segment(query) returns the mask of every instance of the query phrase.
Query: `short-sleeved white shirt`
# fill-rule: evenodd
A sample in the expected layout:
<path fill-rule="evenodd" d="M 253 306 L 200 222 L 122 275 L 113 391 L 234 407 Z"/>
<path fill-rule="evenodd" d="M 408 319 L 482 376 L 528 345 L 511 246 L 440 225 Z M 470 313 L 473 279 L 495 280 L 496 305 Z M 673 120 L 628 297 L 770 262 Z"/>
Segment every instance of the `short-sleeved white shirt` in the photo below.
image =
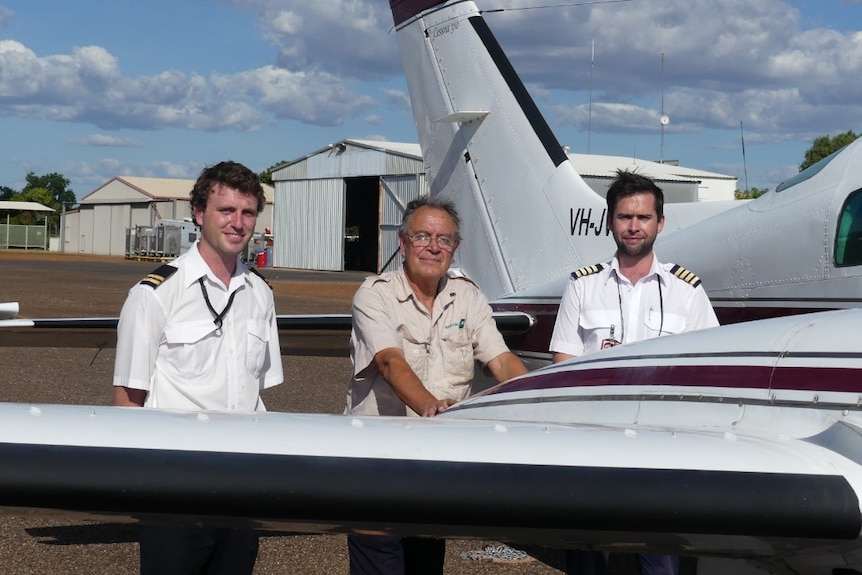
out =
<path fill-rule="evenodd" d="M 113 385 L 148 391 L 145 407 L 233 411 L 265 410 L 259 391 L 283 382 L 283 374 L 272 290 L 264 280 L 252 272 L 238 260 L 236 270 L 227 287 L 216 278 L 202 258 L 196 243 L 189 251 L 169 264 L 178 269 L 156 287 L 143 282 L 132 287 L 120 315 Z M 213 315 L 206 303 L 198 279 L 202 277 L 212 307 L 219 313 L 226 307 L 231 293 L 236 293 L 220 330 L 216 328 Z"/>
<path fill-rule="evenodd" d="M 717 326 L 718 322 L 711 304 L 697 276 L 680 266 L 660 263 L 654 256 L 650 272 L 634 285 L 620 273 L 617 259 L 615 256 L 610 262 L 581 269 L 572 274 L 563 294 L 550 346 L 550 351 L 578 356 L 601 350 L 603 340 L 610 339 L 625 343 Z"/>
<path fill-rule="evenodd" d="M 386 348 L 402 348 L 407 362 L 429 392 L 437 398 L 461 400 L 468 396 L 474 375 L 474 361 L 485 364 L 509 350 L 497 328 L 486 298 L 472 281 L 464 277 L 450 276 L 443 279 L 431 313 L 417 300 L 402 269 L 369 278 L 361 285 L 354 296 L 352 314 L 351 355 L 353 371 L 345 413 L 357 415 L 416 415 L 398 397 L 376 368 L 373 357 Z"/>

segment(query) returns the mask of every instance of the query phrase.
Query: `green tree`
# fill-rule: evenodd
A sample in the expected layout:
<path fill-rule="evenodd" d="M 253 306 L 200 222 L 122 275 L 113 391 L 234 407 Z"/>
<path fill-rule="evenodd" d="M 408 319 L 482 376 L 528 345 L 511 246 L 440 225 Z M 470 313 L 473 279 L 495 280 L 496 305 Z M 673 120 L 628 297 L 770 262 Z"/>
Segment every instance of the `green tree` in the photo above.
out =
<path fill-rule="evenodd" d="M 281 161 L 271 166 L 264 171 L 259 174 L 260 179 L 261 183 L 273 186 L 272 171 L 287 162 Z"/>
<path fill-rule="evenodd" d="M 25 201 L 36 202 L 49 207 L 53 207 L 56 202 L 52 192 L 45 188 L 41 188 L 33 187 L 13 195 L 12 200 L 15 201 Z"/>
<path fill-rule="evenodd" d="M 21 193 L 27 193 L 29 190 L 41 188 L 49 191 L 52 198 L 52 203 L 46 205 L 60 211 L 62 202 L 66 204 L 68 208 L 77 203 L 75 194 L 73 190 L 69 189 L 70 181 L 61 174 L 55 172 L 39 176 L 32 172 L 26 175 L 26 184 Z"/>
<path fill-rule="evenodd" d="M 20 194 L 21 199 L 25 201 L 36 201 L 55 210 L 47 215 L 49 233 L 56 233 L 59 228 L 59 222 L 63 204 L 66 204 L 66 210 L 78 204 L 73 190 L 69 189 L 70 180 L 56 172 L 38 176 L 31 171 L 25 177 L 26 183 Z"/>
<path fill-rule="evenodd" d="M 851 129 L 846 132 L 832 137 L 828 135 L 821 136 L 815 139 L 812 145 L 805 153 L 804 161 L 799 166 L 800 172 L 840 149 L 846 146 L 859 137 Z"/>
<path fill-rule="evenodd" d="M 0 201 L 7 201 L 11 200 L 12 196 L 18 192 L 10 187 L 4 186 L 0 186 Z"/>
<path fill-rule="evenodd" d="M 737 189 L 734 193 L 734 198 L 738 200 L 741 199 L 751 199 L 759 197 L 767 193 L 770 190 L 767 188 L 761 189 L 754 187 L 749 190 L 743 190 Z"/>

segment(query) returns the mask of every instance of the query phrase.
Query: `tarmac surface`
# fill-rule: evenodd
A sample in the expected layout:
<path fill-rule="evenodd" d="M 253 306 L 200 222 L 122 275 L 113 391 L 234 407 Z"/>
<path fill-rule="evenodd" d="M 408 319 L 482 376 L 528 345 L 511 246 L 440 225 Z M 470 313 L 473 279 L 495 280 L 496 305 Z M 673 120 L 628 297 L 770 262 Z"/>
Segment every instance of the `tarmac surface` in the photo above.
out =
<path fill-rule="evenodd" d="M 0 302 L 19 301 L 21 318 L 117 317 L 129 288 L 160 264 L 130 261 L 123 258 L 35 252 L 0 251 Z M 0 574 L 47 575 L 73 573 L 99 575 L 137 574 L 138 556 L 135 526 L 30 517 L 0 512 Z M 110 403 L 114 350 L 0 347 L 0 402 L 106 405 Z M 350 368 L 349 358 L 284 357 L 285 383 L 263 392 L 269 411 L 342 413 Z M 314 272 L 266 268 L 261 270 L 273 285 L 278 314 L 349 313 L 351 297 L 366 272 Z M 254 574 L 278 575 L 347 574 L 348 566 L 344 535 L 319 536 L 264 534 Z M 544 561 L 499 564 L 460 558 L 463 551 L 481 549 L 497 542 L 455 540 L 448 543 L 445 573 L 455 575 L 558 575 L 559 554 L 534 552 Z"/>

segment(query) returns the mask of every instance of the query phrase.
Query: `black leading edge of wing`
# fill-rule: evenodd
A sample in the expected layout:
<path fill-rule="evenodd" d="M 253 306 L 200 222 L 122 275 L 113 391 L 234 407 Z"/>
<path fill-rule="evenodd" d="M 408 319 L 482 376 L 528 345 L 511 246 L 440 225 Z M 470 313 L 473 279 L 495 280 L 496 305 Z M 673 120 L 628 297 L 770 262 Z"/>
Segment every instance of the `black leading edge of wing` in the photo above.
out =
<path fill-rule="evenodd" d="M 862 525 L 858 500 L 851 486 L 840 476 L 688 470 L 587 467 L 260 454 L 14 444 L 0 444 L 0 507 L 57 511 L 132 520 L 189 521 L 219 525 L 243 524 L 262 529 L 287 529 L 311 532 L 375 529 L 397 533 L 454 537 L 507 538 L 561 545 L 621 542 L 634 547 L 644 543 L 685 552 L 727 552 L 738 538 L 758 538 L 777 548 L 792 544 L 797 550 L 824 540 L 855 540 Z M 697 549 L 698 541 L 709 542 L 710 548 Z"/>

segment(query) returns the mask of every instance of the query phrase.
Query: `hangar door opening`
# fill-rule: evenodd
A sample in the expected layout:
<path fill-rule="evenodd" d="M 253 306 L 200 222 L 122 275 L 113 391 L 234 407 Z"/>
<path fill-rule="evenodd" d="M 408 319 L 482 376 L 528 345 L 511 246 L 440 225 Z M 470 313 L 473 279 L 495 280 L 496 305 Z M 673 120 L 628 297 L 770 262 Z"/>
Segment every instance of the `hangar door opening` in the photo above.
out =
<path fill-rule="evenodd" d="M 378 272 L 380 200 L 380 177 L 367 177 L 345 178 L 346 208 L 344 242 L 344 270 Z"/>

